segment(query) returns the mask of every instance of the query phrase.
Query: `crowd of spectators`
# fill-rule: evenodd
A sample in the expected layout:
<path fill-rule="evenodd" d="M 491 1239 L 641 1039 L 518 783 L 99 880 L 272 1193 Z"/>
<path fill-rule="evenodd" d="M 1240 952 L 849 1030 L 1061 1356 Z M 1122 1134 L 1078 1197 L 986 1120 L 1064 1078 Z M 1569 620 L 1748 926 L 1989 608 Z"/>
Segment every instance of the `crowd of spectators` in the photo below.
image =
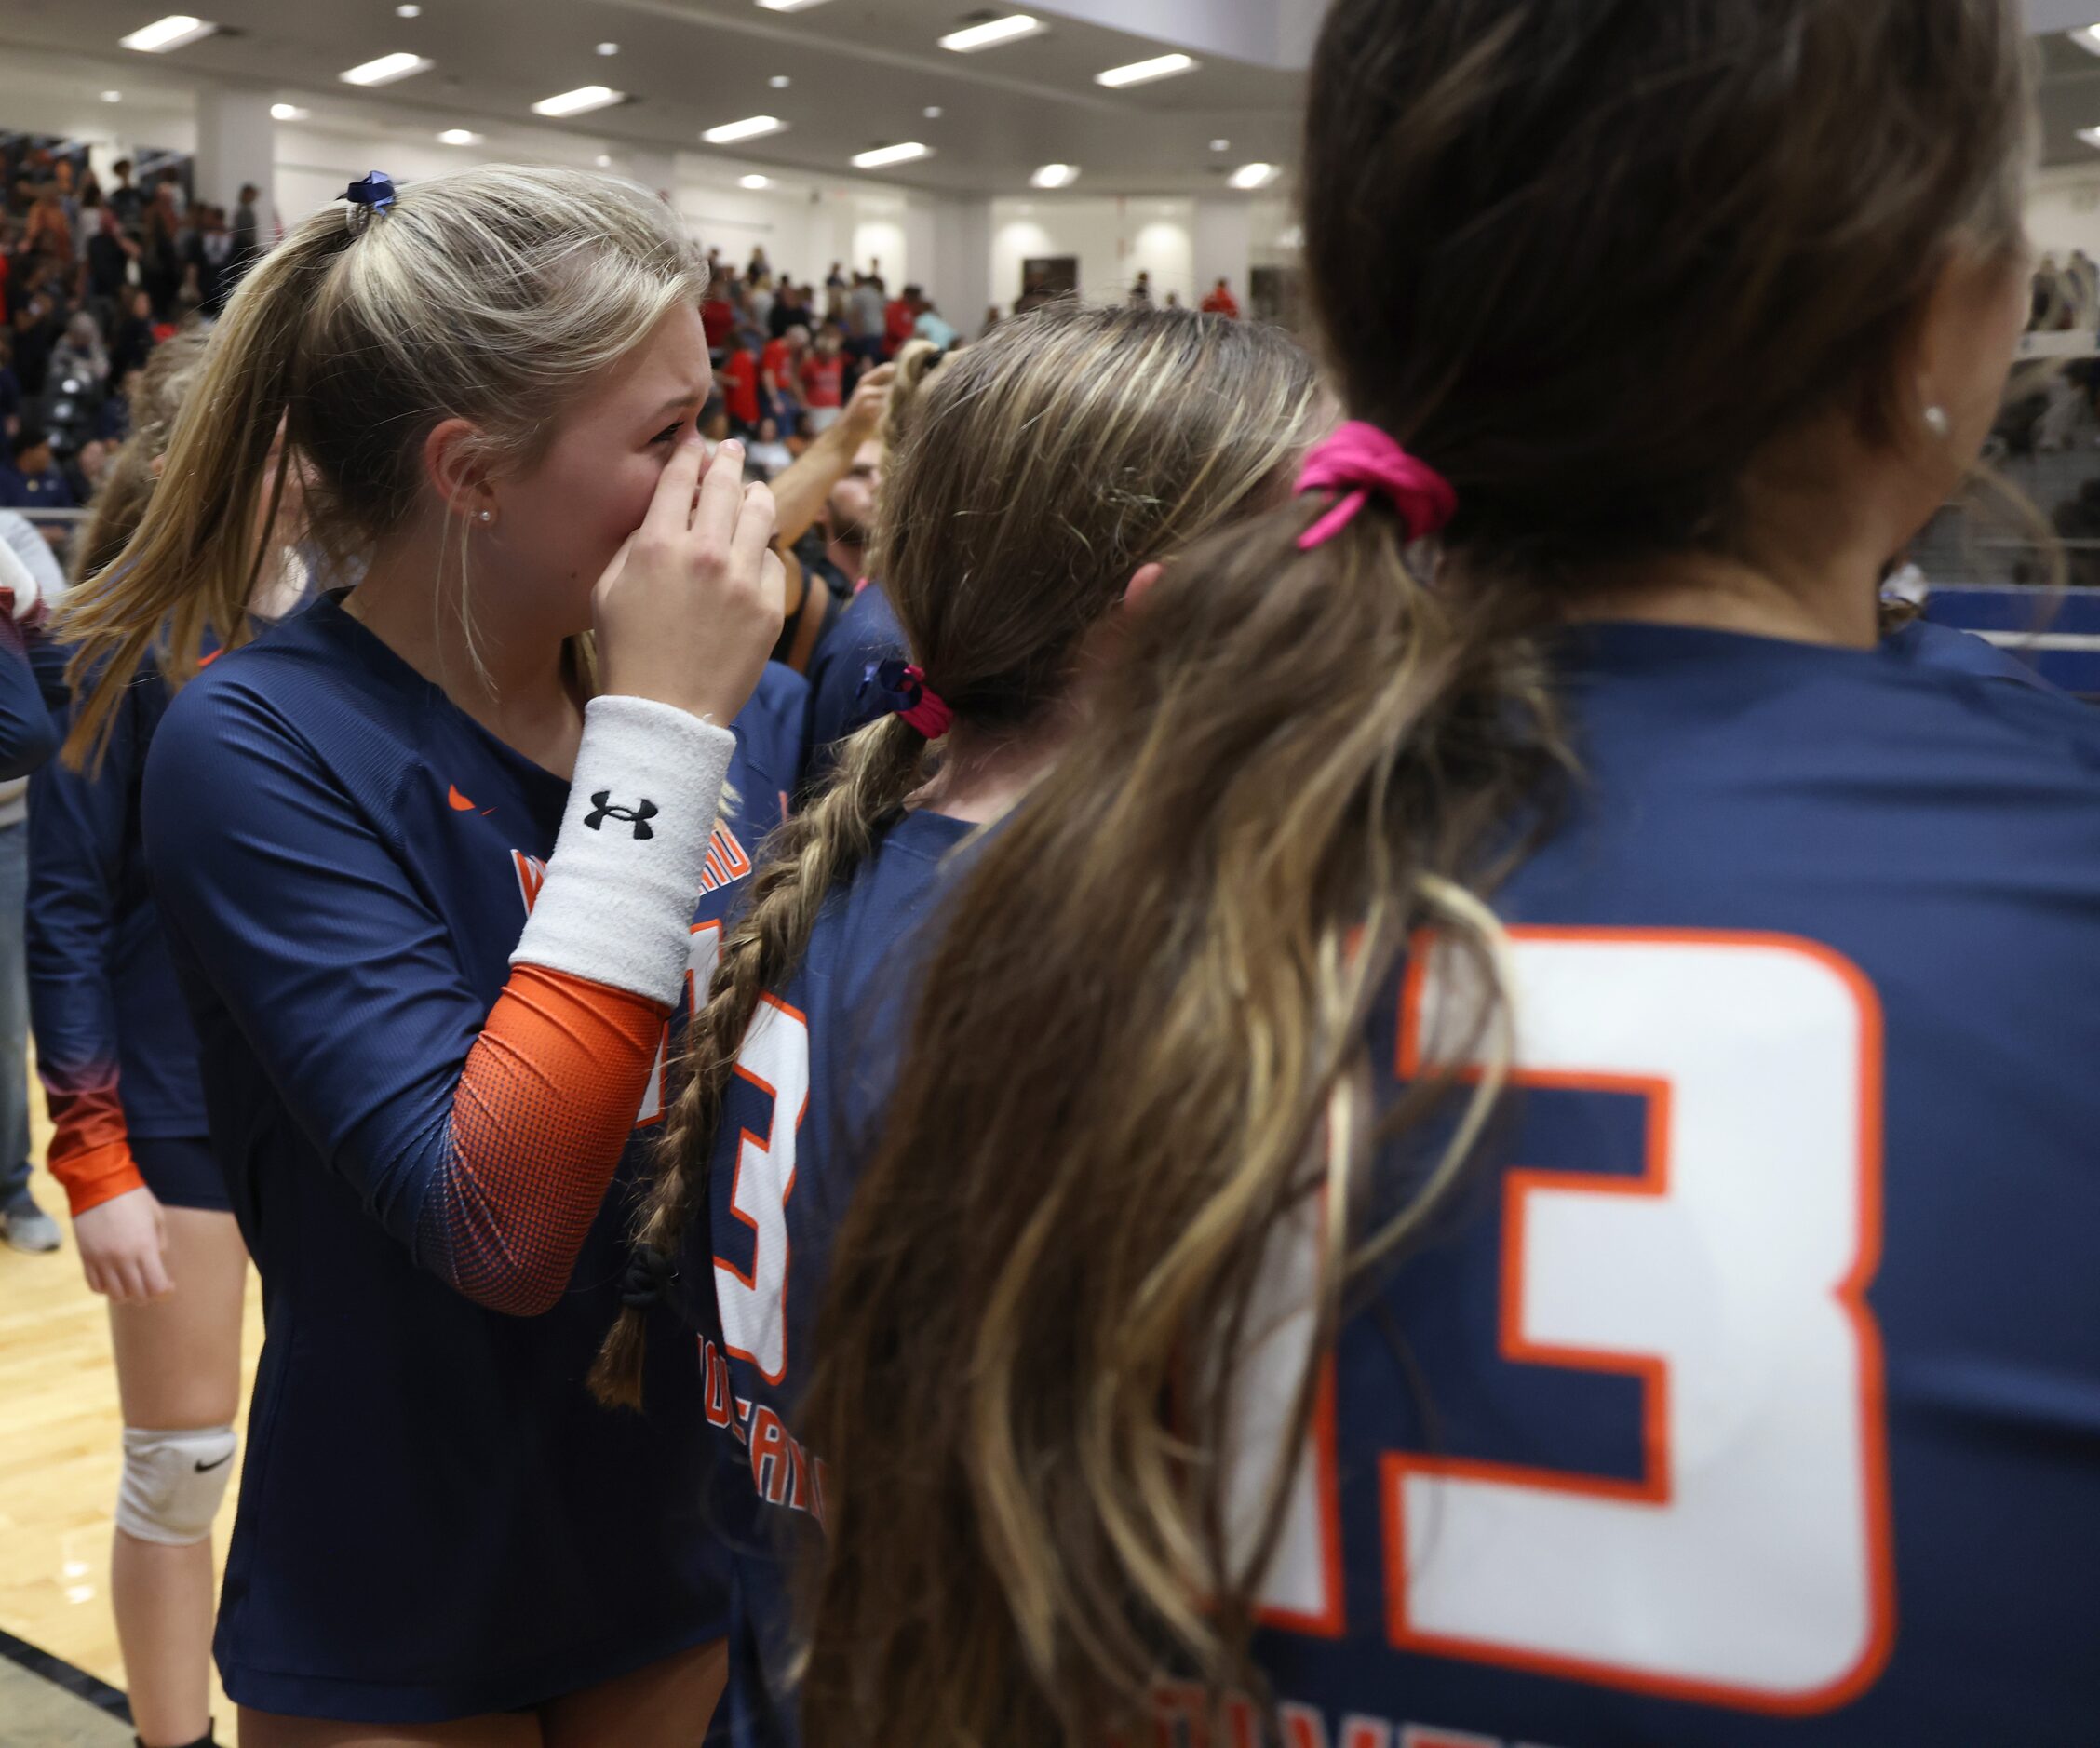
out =
<path fill-rule="evenodd" d="M 235 211 L 186 196 L 182 168 L 164 165 L 141 186 L 128 159 L 116 162 L 107 188 L 79 153 L 30 145 L 10 156 L 0 215 L 0 508 L 61 509 L 86 504 L 114 448 L 128 434 L 130 400 L 148 356 L 188 319 L 214 317 L 261 249 L 254 186 L 244 187 Z M 64 530 L 49 525 L 43 531 L 56 545 Z"/>

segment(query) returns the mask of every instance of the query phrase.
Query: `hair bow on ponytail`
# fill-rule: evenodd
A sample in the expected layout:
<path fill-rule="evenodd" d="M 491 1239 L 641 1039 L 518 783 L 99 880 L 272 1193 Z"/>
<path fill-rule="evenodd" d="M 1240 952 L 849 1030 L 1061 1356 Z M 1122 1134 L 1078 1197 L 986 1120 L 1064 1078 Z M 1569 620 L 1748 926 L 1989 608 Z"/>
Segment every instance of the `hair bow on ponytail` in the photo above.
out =
<path fill-rule="evenodd" d="M 343 197 L 348 204 L 345 210 L 346 222 L 354 229 L 360 229 L 375 216 L 396 204 L 397 195 L 394 184 L 384 173 L 375 170 L 348 185 Z"/>
<path fill-rule="evenodd" d="M 896 659 L 868 666 L 856 697 L 882 705 L 889 713 L 900 716 L 929 741 L 938 740 L 948 733 L 953 719 L 949 706 L 926 686 L 922 668 Z"/>
<path fill-rule="evenodd" d="M 1386 498 L 1399 515 L 1410 540 L 1423 540 L 1448 524 L 1459 504 L 1456 490 L 1447 478 L 1424 462 L 1409 453 L 1383 429 L 1364 422 L 1347 422 L 1310 452 L 1297 484 L 1296 492 L 1337 491 L 1342 494 L 1338 502 L 1299 539 L 1299 550 L 1311 551 L 1331 541 L 1346 528 L 1375 494 Z"/>

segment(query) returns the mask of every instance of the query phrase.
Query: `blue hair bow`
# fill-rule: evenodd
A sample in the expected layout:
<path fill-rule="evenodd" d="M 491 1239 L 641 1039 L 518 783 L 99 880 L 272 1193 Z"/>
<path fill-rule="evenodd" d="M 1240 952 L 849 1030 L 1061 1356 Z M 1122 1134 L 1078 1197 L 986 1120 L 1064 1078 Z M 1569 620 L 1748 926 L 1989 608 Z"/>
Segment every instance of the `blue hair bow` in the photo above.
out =
<path fill-rule="evenodd" d="M 916 706 L 923 697 L 923 685 L 910 675 L 908 663 L 902 660 L 887 660 L 867 664 L 855 700 L 865 706 L 876 707 L 883 714 L 898 713 Z"/>
<path fill-rule="evenodd" d="M 374 170 L 359 181 L 352 182 L 346 190 L 344 198 L 355 206 L 366 207 L 374 212 L 383 211 L 396 203 L 397 196 L 394 184 L 384 173 Z"/>

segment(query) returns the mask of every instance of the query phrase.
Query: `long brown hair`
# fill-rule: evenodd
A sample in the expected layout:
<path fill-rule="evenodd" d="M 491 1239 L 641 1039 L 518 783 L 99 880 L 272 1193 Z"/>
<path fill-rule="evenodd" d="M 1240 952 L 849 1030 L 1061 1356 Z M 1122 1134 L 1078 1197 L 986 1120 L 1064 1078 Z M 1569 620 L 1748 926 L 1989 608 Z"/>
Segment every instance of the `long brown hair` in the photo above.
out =
<path fill-rule="evenodd" d="M 1025 735 L 1067 696 L 1085 634 L 1116 604 L 1138 568 L 1169 556 L 1288 488 L 1288 469 L 1311 443 L 1319 405 L 1312 358 L 1282 332 L 1188 313 L 1093 308 L 1066 303 L 1009 323 L 934 370 L 931 347 L 900 362 L 901 378 L 920 384 L 887 477 L 878 523 L 879 569 L 915 661 L 964 730 Z M 932 756 L 924 734 L 894 715 L 865 727 L 844 746 L 833 781 L 770 842 L 743 919 L 726 936 L 707 1002 L 689 1028 L 680 1091 L 666 1123 L 637 1242 L 669 1256 L 699 1204 L 724 1092 L 760 998 L 799 965 L 827 894 L 869 854 L 882 826 L 929 778 Z M 591 1381 L 603 1401 L 639 1404 L 645 1313 L 627 1310 L 610 1335 Z"/>
<path fill-rule="evenodd" d="M 983 853 L 948 912 L 885 1129 L 835 1246 L 803 1432 L 826 1456 L 828 1557 L 810 1625 L 805 1732 L 827 1748 L 1097 1748 L 1166 1666 L 1222 1687 L 1245 1681 L 1254 1593 L 1312 1411 L 1313 1364 L 1354 1288 L 1434 1211 L 1486 1096 L 1420 1083 L 1374 1136 L 1365 1111 L 1365 1022 L 1418 929 L 1472 962 L 1475 1033 L 1501 1037 L 1498 932 L 1484 903 L 1572 767 L 1542 649 L 1593 567 L 1696 551 L 1752 556 L 1757 464 L 1831 418 L 1887 444 L 1904 431 L 1901 347 L 1956 251 L 2015 252 L 2026 120 L 2023 35 L 2009 0 L 1337 0 L 1316 55 L 1302 172 L 1310 292 L 1353 415 L 1381 426 L 1456 484 L 1461 506 L 1437 550 L 1411 546 L 1393 507 L 1375 500 L 1337 540 L 1305 554 L 1296 545 L 1318 509 L 1288 507 L 1205 545 L 1152 593 L 1058 767 Z M 1324 1192 L 1328 1223 L 1315 1294 L 1320 1332 L 1275 1447 L 1261 1533 L 1228 1534 L 1227 1437 L 1272 1235 Z"/>
<path fill-rule="evenodd" d="M 203 331 L 192 329 L 156 345 L 143 367 L 131 402 L 131 433 L 115 451 L 93 498 L 74 558 L 73 581 L 75 590 L 101 572 L 119 556 L 135 532 L 158 478 L 154 465 L 167 451 L 177 414 L 201 372 L 208 337 Z"/>
<path fill-rule="evenodd" d="M 194 675 L 209 632 L 230 648 L 249 635 L 250 601 L 291 467 L 302 470 L 305 535 L 337 561 L 364 556 L 410 518 L 419 502 L 420 440 L 447 415 L 474 420 L 480 453 L 496 465 L 527 465 L 552 439 L 560 408 L 647 338 L 667 311 L 702 295 L 706 266 L 668 207 L 639 186 L 559 168 L 487 165 L 407 187 L 384 213 L 330 205 L 305 220 L 245 277 L 211 333 L 201 374 L 173 424 L 163 478 L 122 554 L 66 600 L 60 625 L 78 652 L 69 671 L 82 699 L 64 753 L 76 765 L 101 746 L 125 687 L 149 659 L 176 685 Z M 450 589 L 473 653 L 467 576 L 468 525 L 462 518 L 438 589 Z M 264 465 L 282 424 L 283 465 Z"/>

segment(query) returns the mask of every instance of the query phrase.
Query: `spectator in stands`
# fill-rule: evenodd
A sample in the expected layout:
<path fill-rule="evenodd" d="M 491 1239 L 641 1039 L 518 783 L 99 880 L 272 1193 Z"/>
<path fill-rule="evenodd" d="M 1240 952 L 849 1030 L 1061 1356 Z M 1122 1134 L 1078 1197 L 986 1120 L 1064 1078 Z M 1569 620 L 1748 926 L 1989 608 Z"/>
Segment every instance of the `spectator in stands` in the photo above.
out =
<path fill-rule="evenodd" d="M 763 415 L 775 421 L 781 429 L 788 429 L 801 411 L 800 362 L 809 347 L 809 329 L 797 324 L 768 343 L 761 353 L 760 369 L 761 394 Z"/>
<path fill-rule="evenodd" d="M 1150 307 L 1153 301 L 1152 290 L 1149 270 L 1140 270 L 1129 290 L 1128 301 L 1131 305 L 1138 307 Z"/>
<path fill-rule="evenodd" d="M 794 328 L 801 327 L 807 330 L 811 325 L 814 314 L 808 304 L 805 289 L 790 278 L 782 280 L 777 299 L 769 316 L 768 331 L 776 339 L 784 336 Z"/>
<path fill-rule="evenodd" d="M 848 283 L 844 275 L 841 262 L 834 261 L 831 265 L 825 283 L 828 289 L 844 289 Z"/>
<path fill-rule="evenodd" d="M 129 159 L 120 159 L 113 167 L 117 184 L 107 194 L 105 205 L 114 212 L 120 226 L 127 230 L 135 229 L 141 222 L 144 197 L 132 182 L 133 165 Z"/>
<path fill-rule="evenodd" d="M 804 428 L 810 437 L 819 436 L 839 420 L 844 404 L 845 359 L 843 354 L 843 335 L 838 324 L 828 319 L 819 330 L 812 350 L 802 357 L 800 368 L 800 383 L 804 412 Z"/>
<path fill-rule="evenodd" d="M 119 299 L 121 312 L 113 329 L 109 345 L 112 374 L 120 382 L 135 371 L 142 369 L 155 343 L 154 317 L 151 296 L 144 289 L 128 289 Z"/>
<path fill-rule="evenodd" d="M 112 366 L 96 316 L 88 311 L 80 310 L 70 317 L 62 339 L 51 353 L 47 375 L 61 379 L 71 378 L 92 389 L 98 398 L 107 388 Z"/>
<path fill-rule="evenodd" d="M 197 214 L 197 228 L 189 247 L 186 264 L 193 280 L 199 310 L 207 318 L 216 319 L 238 277 L 235 268 L 234 241 L 223 208 L 215 205 L 202 206 Z"/>
<path fill-rule="evenodd" d="M 9 440 L 12 467 L 0 471 L 0 508 L 25 510 L 50 510 L 74 508 L 77 502 L 55 463 L 50 437 L 40 425 L 24 423 Z M 55 552 L 64 545 L 68 530 L 56 523 L 39 526 L 39 531 Z"/>
<path fill-rule="evenodd" d="M 755 245 L 746 269 L 746 277 L 755 283 L 762 278 L 769 278 L 772 271 L 763 245 Z"/>
<path fill-rule="evenodd" d="M 883 336 L 885 344 L 884 356 L 894 357 L 905 343 L 912 338 L 922 305 L 920 286 L 907 284 L 897 298 L 885 306 Z"/>
<path fill-rule="evenodd" d="M 716 379 L 734 434 L 743 438 L 755 435 L 764 411 L 761 398 L 759 335 L 747 329 L 738 336 L 734 346 L 725 358 Z"/>
<path fill-rule="evenodd" d="M 41 253 L 57 261 L 70 263 L 74 258 L 71 220 L 65 206 L 61 201 L 58 182 L 52 182 L 40 185 L 30 212 L 23 238 L 24 252 Z"/>
<path fill-rule="evenodd" d="M 1227 278 L 1220 276 L 1212 290 L 1205 297 L 1200 307 L 1205 313 L 1220 315 L 1234 318 L 1240 316 L 1240 309 Z"/>
<path fill-rule="evenodd" d="M 959 331 L 940 316 L 936 305 L 929 300 L 922 299 L 913 329 L 914 337 L 927 341 L 943 353 L 951 348 L 960 337 Z"/>
<path fill-rule="evenodd" d="M 856 351 L 868 363 L 879 362 L 884 353 L 885 299 L 883 283 L 877 275 L 857 275 L 849 302 Z"/>
<path fill-rule="evenodd" d="M 749 276 L 745 303 L 747 318 L 766 337 L 771 336 L 770 318 L 776 301 L 772 280 L 768 275 Z"/>
<path fill-rule="evenodd" d="M 244 183 L 239 191 L 237 205 L 231 221 L 232 262 L 231 282 L 236 284 L 262 251 L 258 218 L 255 204 L 260 195 L 260 189 L 252 183 Z"/>
<path fill-rule="evenodd" d="M 12 367 L 13 352 L 11 339 L 4 330 L 0 330 L 0 437 L 11 438 L 20 426 L 23 397 L 20 382 Z"/>
<path fill-rule="evenodd" d="M 155 322 L 163 324 L 172 319 L 182 283 L 184 268 L 177 239 L 181 224 L 174 182 L 164 178 L 155 190 L 141 225 L 140 263 L 142 288 L 146 290 Z"/>
<path fill-rule="evenodd" d="M 737 313 L 732 298 L 733 286 L 722 278 L 712 279 L 701 308 L 701 316 L 710 359 L 719 370 L 734 342 Z"/>
<path fill-rule="evenodd" d="M 747 445 L 747 475 L 753 473 L 760 478 L 769 482 L 790 465 L 795 458 L 781 437 L 779 424 L 772 416 L 761 418 L 756 437 Z"/>
<path fill-rule="evenodd" d="M 94 209 L 95 221 L 87 241 L 86 279 L 89 305 L 101 322 L 114 334 L 119 308 L 126 300 L 128 263 L 140 255 L 139 246 L 126 235 L 114 208 L 105 204 Z"/>
<path fill-rule="evenodd" d="M 49 357 L 64 329 L 66 312 L 59 288 L 57 265 L 47 260 L 31 260 L 12 306 L 16 371 L 25 397 L 34 401 L 43 395 Z"/>

